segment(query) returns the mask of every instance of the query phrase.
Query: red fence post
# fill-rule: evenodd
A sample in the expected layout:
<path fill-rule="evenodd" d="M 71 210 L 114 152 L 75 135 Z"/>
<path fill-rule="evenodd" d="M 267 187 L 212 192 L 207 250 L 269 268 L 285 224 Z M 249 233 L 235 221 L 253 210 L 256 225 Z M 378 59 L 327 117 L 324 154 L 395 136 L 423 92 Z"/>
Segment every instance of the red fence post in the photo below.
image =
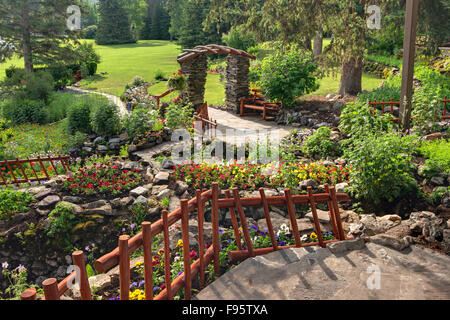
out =
<path fill-rule="evenodd" d="M 240 197 L 238 188 L 233 188 L 233 194 L 235 202 L 236 207 L 238 212 L 241 223 L 241 224 L 243 231 L 245 242 L 247 246 L 250 257 L 255 257 L 252 240 L 251 240 L 245 216 Z"/>
<path fill-rule="evenodd" d="M 260 188 L 259 192 L 260 192 L 262 202 L 265 213 L 266 221 L 268 228 L 268 230 L 271 240 L 274 251 L 278 251 L 278 246 L 274 232 L 271 220 L 269 207 L 265 193 L 264 188 Z"/>
<path fill-rule="evenodd" d="M 286 203 L 288 211 L 290 218 L 292 230 L 294 234 L 295 244 L 296 242 L 296 247 L 300 247 L 303 245 L 302 244 L 299 233 L 298 226 L 295 214 L 295 209 L 290 189 L 286 188 L 284 191 L 286 200 Z"/>
<path fill-rule="evenodd" d="M 236 216 L 236 212 L 235 212 L 234 208 L 229 208 L 229 211 L 236 239 L 237 245 L 240 251 L 241 249 L 242 251 L 242 246 L 241 239 L 239 231 L 239 228 Z M 231 195 L 229 190 L 225 190 L 225 196 L 229 199 L 231 199 Z"/>
<path fill-rule="evenodd" d="M 58 290 L 57 279 L 53 278 L 48 279 L 44 280 L 42 284 L 44 289 L 45 300 L 59 300 L 60 298 L 58 292 Z"/>
<path fill-rule="evenodd" d="M 325 246 L 323 242 L 323 237 L 317 212 L 316 207 L 316 206 L 311 186 L 308 186 L 307 189 L 309 197 L 315 227 L 317 233 L 318 241 L 319 239 L 319 244 L 323 249 Z"/>
<path fill-rule="evenodd" d="M 189 232 L 189 219 L 188 200 L 182 199 L 180 203 L 181 204 L 182 220 L 182 228 L 183 246 L 184 268 L 185 292 L 185 300 L 191 300 L 191 286 L 192 288 L 191 279 L 191 272 L 190 255 Z"/>
<path fill-rule="evenodd" d="M 216 275 L 220 274 L 220 249 L 219 228 L 219 209 L 218 205 L 219 193 L 219 186 L 217 182 L 212 183 L 212 237 L 214 252 L 214 267 Z"/>
<path fill-rule="evenodd" d="M 22 292 L 22 294 L 20 296 L 21 300 L 37 300 L 36 289 L 34 288 L 29 288 Z"/>
<path fill-rule="evenodd" d="M 130 273 L 130 264 L 128 248 L 128 240 L 131 238 L 127 235 L 123 235 L 119 237 L 120 268 L 119 266 L 120 274 L 120 300 L 129 300 Z"/>
<path fill-rule="evenodd" d="M 73 263 L 79 268 L 80 274 L 80 291 L 82 299 L 83 300 L 90 300 L 92 299 L 89 281 L 88 278 L 86 268 L 84 255 L 83 251 L 77 251 L 72 254 Z"/>
<path fill-rule="evenodd" d="M 168 301 L 173 299 L 172 294 L 171 280 L 170 263 L 170 246 L 169 231 L 168 218 L 168 214 L 167 210 L 163 210 L 162 213 L 163 222 L 164 244 L 164 262 L 165 274 L 165 278 L 167 297 Z M 184 242 L 183 244 L 183 249 L 184 247 Z"/>
<path fill-rule="evenodd" d="M 337 200 L 335 187 L 333 186 L 334 187 L 330 187 L 330 191 L 333 205 L 334 209 L 334 212 L 337 226 L 339 235 L 339 240 L 345 240 L 345 235 L 343 229 L 338 205 Z"/>
<path fill-rule="evenodd" d="M 204 238 L 204 205 L 202 199 L 201 192 L 202 191 L 198 190 L 196 191 L 197 207 L 198 232 L 199 259 L 200 261 L 200 270 L 199 274 L 200 280 L 200 286 L 204 288 L 205 282 L 205 270 L 204 253 L 205 249 Z"/>
<path fill-rule="evenodd" d="M 152 243 L 151 226 L 151 222 L 143 222 L 142 225 L 143 238 L 144 258 L 144 270 L 145 288 L 145 292 L 146 300 L 153 300 L 153 276 L 152 253 Z"/>

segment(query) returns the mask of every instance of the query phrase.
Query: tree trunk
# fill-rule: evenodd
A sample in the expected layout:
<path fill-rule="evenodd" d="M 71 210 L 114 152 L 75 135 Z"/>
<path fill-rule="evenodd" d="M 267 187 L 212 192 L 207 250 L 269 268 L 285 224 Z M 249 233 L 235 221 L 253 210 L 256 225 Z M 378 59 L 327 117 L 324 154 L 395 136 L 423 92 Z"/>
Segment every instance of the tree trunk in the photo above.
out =
<path fill-rule="evenodd" d="M 339 94 L 342 96 L 348 95 L 352 95 L 356 96 L 358 94 L 362 91 L 362 59 L 351 58 L 350 60 L 342 64 L 342 71 L 340 85 Z"/>
<path fill-rule="evenodd" d="M 23 10 L 22 15 L 22 19 L 23 41 L 23 47 L 24 63 L 25 71 L 31 73 L 33 72 L 33 62 L 31 42 L 31 35 L 29 17 L 29 9 L 30 8 L 26 7 Z"/>
<path fill-rule="evenodd" d="M 312 50 L 311 38 L 309 38 L 305 40 L 304 45 L 305 49 L 309 51 L 313 51 Z"/>
<path fill-rule="evenodd" d="M 323 29 L 321 25 L 319 29 L 319 30 L 316 34 L 314 40 L 314 46 L 313 53 L 314 57 L 317 57 L 322 54 L 323 48 Z"/>

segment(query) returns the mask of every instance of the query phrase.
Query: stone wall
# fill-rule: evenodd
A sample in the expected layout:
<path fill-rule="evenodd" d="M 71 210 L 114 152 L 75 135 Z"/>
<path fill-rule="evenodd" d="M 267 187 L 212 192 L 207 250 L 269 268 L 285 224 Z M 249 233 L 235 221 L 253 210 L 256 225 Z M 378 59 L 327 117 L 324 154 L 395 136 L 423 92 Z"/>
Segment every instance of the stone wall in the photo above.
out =
<path fill-rule="evenodd" d="M 205 87 L 207 76 L 207 59 L 206 55 L 202 55 L 192 60 L 185 63 L 181 67 L 182 73 L 186 75 L 187 81 L 187 91 L 190 102 L 197 108 L 203 104 L 204 102 Z"/>
<path fill-rule="evenodd" d="M 229 55 L 227 58 L 227 64 L 226 77 L 227 81 L 226 86 L 226 104 L 228 109 L 236 110 L 236 114 L 240 114 L 240 99 L 249 95 L 249 79 L 248 81 L 250 63 L 248 58 L 242 56 L 236 55 Z"/>

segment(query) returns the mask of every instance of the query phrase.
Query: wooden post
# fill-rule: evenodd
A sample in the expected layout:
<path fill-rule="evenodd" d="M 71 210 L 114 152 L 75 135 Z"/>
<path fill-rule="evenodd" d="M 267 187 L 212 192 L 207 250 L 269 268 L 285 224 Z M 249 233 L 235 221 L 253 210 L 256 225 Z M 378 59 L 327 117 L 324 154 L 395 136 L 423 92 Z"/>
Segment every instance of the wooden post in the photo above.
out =
<path fill-rule="evenodd" d="M 266 221 L 270 237 L 274 251 L 278 251 L 278 246 L 273 228 L 271 220 L 269 207 L 265 193 L 265 192 L 264 188 L 260 188 L 259 190 L 265 213 Z"/>
<path fill-rule="evenodd" d="M 233 188 L 233 194 L 235 202 L 236 207 L 238 212 L 241 223 L 241 224 L 243 231 L 245 243 L 247 247 L 250 257 L 255 257 L 252 240 L 250 236 L 249 230 L 247 224 L 244 211 L 242 205 L 239 193 L 239 189 L 237 188 Z"/>
<path fill-rule="evenodd" d="M 219 193 L 219 186 L 217 182 L 212 184 L 212 237 L 214 252 L 214 267 L 216 275 L 220 274 L 220 249 L 219 228 L 219 209 L 218 205 Z"/>
<path fill-rule="evenodd" d="M 21 300 L 37 300 L 36 289 L 34 288 L 29 288 L 22 292 L 22 294 L 20 296 Z"/>
<path fill-rule="evenodd" d="M 303 245 L 302 244 L 298 228 L 297 220 L 296 220 L 294 203 L 293 203 L 291 191 L 290 189 L 286 188 L 284 191 L 285 196 L 286 200 L 286 204 L 290 218 L 291 225 L 294 238 L 295 239 L 296 247 L 300 247 Z"/>
<path fill-rule="evenodd" d="M 190 255 L 189 232 L 189 219 L 188 200 L 182 199 L 180 203 L 181 207 L 182 217 L 182 229 L 183 247 L 184 269 L 185 291 L 185 300 L 191 300 L 191 286 L 192 288 L 191 280 L 191 272 Z"/>
<path fill-rule="evenodd" d="M 143 222 L 142 225 L 143 238 L 144 258 L 144 270 L 145 288 L 145 292 L 146 300 L 153 300 L 153 276 L 152 245 L 151 222 Z"/>
<path fill-rule="evenodd" d="M 200 270 L 199 274 L 200 280 L 200 286 L 204 288 L 205 282 L 205 269 L 204 254 L 205 250 L 204 237 L 204 207 L 200 190 L 197 190 L 196 193 L 197 204 L 197 208 L 198 214 L 197 213 L 198 227 L 198 240 L 199 252 Z"/>
<path fill-rule="evenodd" d="M 315 228 L 316 230 L 319 243 L 320 246 L 324 248 L 325 246 L 323 242 L 323 237 L 317 212 L 316 205 L 313 194 L 312 188 L 313 187 L 309 186 L 307 188 L 308 194 L 310 201 L 311 208 L 314 221 Z"/>
<path fill-rule="evenodd" d="M 128 235 L 123 235 L 119 237 L 120 268 L 119 266 L 120 275 L 120 300 L 129 300 L 130 272 L 130 264 L 128 248 L 128 242 L 130 238 Z"/>
<path fill-rule="evenodd" d="M 239 228 L 236 216 L 236 212 L 235 212 L 234 208 L 229 208 L 229 211 L 236 239 L 237 245 L 240 251 L 241 249 L 242 251 L 242 246 L 241 239 L 239 231 Z M 231 199 L 231 195 L 229 190 L 226 190 L 225 192 L 225 196 L 229 199 Z"/>
<path fill-rule="evenodd" d="M 79 278 L 80 280 L 80 291 L 82 299 L 83 300 L 92 300 L 91 292 L 87 274 L 85 260 L 83 251 L 77 251 L 72 254 L 73 263 L 79 268 L 80 272 Z"/>
<path fill-rule="evenodd" d="M 415 57 L 416 35 L 417 24 L 418 18 L 419 0 L 406 0 L 406 17 L 405 21 L 404 44 L 403 61 L 402 80 L 400 114 L 400 119 L 402 130 L 406 131 L 410 128 L 413 88 L 414 64 Z"/>
<path fill-rule="evenodd" d="M 53 278 L 49 278 L 51 279 L 47 279 L 42 283 L 44 290 L 45 300 L 59 300 L 58 290 L 57 279 Z"/>
<path fill-rule="evenodd" d="M 338 205 L 335 187 L 333 186 L 334 187 L 330 187 L 330 195 L 331 193 L 332 202 L 334 210 L 335 218 L 338 231 L 338 235 L 339 236 L 335 237 L 342 241 L 345 240 L 345 235 L 344 233 Z"/>
<path fill-rule="evenodd" d="M 171 280 L 170 263 L 170 244 L 169 233 L 168 214 L 167 210 L 163 210 L 162 213 L 163 224 L 164 242 L 164 260 L 165 278 L 167 297 L 168 301 L 173 299 L 172 294 Z M 184 242 L 183 244 L 183 249 L 184 247 Z"/>

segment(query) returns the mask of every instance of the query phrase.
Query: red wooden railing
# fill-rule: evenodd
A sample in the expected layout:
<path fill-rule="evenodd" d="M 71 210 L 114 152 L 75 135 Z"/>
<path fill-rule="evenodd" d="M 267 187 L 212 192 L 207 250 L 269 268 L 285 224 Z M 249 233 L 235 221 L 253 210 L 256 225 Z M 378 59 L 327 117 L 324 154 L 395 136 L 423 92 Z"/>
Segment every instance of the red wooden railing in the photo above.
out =
<path fill-rule="evenodd" d="M 381 114 L 383 115 L 386 113 L 384 109 L 385 109 L 385 106 L 390 106 L 389 114 L 390 114 L 395 117 L 394 110 L 394 106 L 396 106 L 400 107 L 401 103 L 392 99 L 389 101 L 385 101 L 384 99 L 381 101 L 369 101 L 369 105 L 372 109 L 371 111 L 372 115 L 376 115 L 378 111 L 376 107 L 381 106 Z M 444 106 L 443 110 L 442 119 L 447 120 L 445 119 L 450 119 L 450 115 L 447 115 L 447 103 L 450 102 L 450 101 L 447 96 L 440 102 L 442 102 Z M 397 117 L 391 120 L 391 121 L 395 122 L 399 122 L 400 119 Z"/>
<path fill-rule="evenodd" d="M 213 183 L 211 190 L 197 191 L 195 197 L 190 200 L 181 200 L 181 207 L 170 214 L 165 210 L 162 215 L 162 219 L 153 224 L 145 221 L 142 225 L 142 232 L 131 238 L 125 234 L 119 238 L 119 246 L 111 252 L 101 257 L 95 262 L 94 267 L 98 272 L 103 273 L 118 265 L 120 269 L 120 294 L 121 300 L 129 300 L 130 272 L 130 254 L 143 246 L 144 258 L 145 291 L 147 300 L 171 300 L 180 290 L 185 289 L 185 299 L 189 300 L 191 296 L 192 279 L 199 276 L 201 288 L 205 285 L 205 268 L 213 261 L 216 275 L 220 275 L 220 262 L 219 209 L 228 209 L 230 213 L 234 232 L 238 245 L 239 251 L 230 252 L 229 256 L 232 261 L 238 261 L 279 250 L 294 247 L 318 246 L 325 247 L 327 243 L 346 240 L 343 229 L 338 206 L 338 201 L 349 201 L 349 196 L 345 194 L 337 194 L 334 187 L 325 186 L 325 193 L 319 194 L 313 194 L 312 189 L 308 187 L 308 195 L 292 195 L 290 189 L 284 189 L 284 196 L 266 197 L 264 189 L 260 189 L 260 197 L 246 198 L 240 198 L 238 188 L 232 189 L 233 198 L 228 190 L 224 191 L 225 198 L 219 198 L 222 193 L 217 183 Z M 263 207 L 270 237 L 272 244 L 271 248 L 254 249 L 244 214 L 243 207 Z M 277 242 L 269 213 L 269 206 L 286 206 L 291 220 L 291 226 L 295 240 L 295 245 L 281 247 Z M 166 288 L 154 298 L 153 294 L 152 239 L 157 235 L 162 233 L 164 237 L 164 265 Z M 169 227 L 181 220 L 182 229 L 184 273 L 171 281 L 170 250 Z M 314 228 L 318 237 L 318 242 L 314 243 L 302 244 L 295 215 L 294 205 L 310 204 L 314 221 Z M 323 240 L 316 208 L 316 203 L 328 203 L 330 219 L 336 239 L 327 241 Z M 67 285 L 73 278 L 75 274 L 71 275 L 58 284 L 56 279 L 48 279 L 43 283 L 45 300 L 57 300 L 68 290 Z M 199 250 L 199 257 L 192 265 L 190 260 L 189 227 L 189 216 L 192 211 L 197 211 Z M 83 300 L 90 300 L 91 296 L 82 252 L 78 251 L 73 254 L 74 265 L 79 266 L 81 295 Z M 212 244 L 205 250 L 203 231 L 204 216 L 206 205 L 211 202 L 212 230 Z M 22 300 L 36 300 L 36 292 L 33 288 L 22 292 Z M 242 247 L 238 221 L 238 216 L 242 230 L 246 251 Z"/>
<path fill-rule="evenodd" d="M 155 95 L 154 97 L 156 98 L 157 102 L 158 109 L 160 107 L 161 99 L 175 91 L 175 89 L 170 89 L 168 90 L 162 94 L 160 95 Z"/>
<path fill-rule="evenodd" d="M 50 180 L 50 175 L 58 176 L 59 174 L 55 165 L 59 161 L 65 173 L 69 172 L 69 161 L 70 157 L 65 155 L 66 156 L 59 156 L 42 158 L 38 157 L 35 159 L 21 159 L 0 161 L 0 169 L 4 168 L 8 171 L 0 170 L 0 185 L 6 185 L 15 184 L 18 186 L 24 183 L 38 182 Z M 50 163 L 51 167 L 45 167 L 44 162 Z M 31 172 L 30 176 L 26 174 L 29 169 Z M 23 165 L 29 165 L 30 169 L 27 168 Z M 35 166 L 39 167 L 39 169 L 35 170 Z M 53 174 L 49 173 L 50 170 Z"/>
<path fill-rule="evenodd" d="M 201 133 L 203 136 L 206 132 L 207 133 L 212 137 L 216 137 L 217 135 L 217 128 L 218 126 L 217 121 L 213 120 L 209 117 L 208 107 L 207 103 L 204 103 L 198 110 L 196 115 L 194 115 L 194 125 L 193 123 L 194 128 L 197 128 L 195 122 L 200 122 L 201 126 Z M 210 130 L 213 129 L 215 130 Z"/>

